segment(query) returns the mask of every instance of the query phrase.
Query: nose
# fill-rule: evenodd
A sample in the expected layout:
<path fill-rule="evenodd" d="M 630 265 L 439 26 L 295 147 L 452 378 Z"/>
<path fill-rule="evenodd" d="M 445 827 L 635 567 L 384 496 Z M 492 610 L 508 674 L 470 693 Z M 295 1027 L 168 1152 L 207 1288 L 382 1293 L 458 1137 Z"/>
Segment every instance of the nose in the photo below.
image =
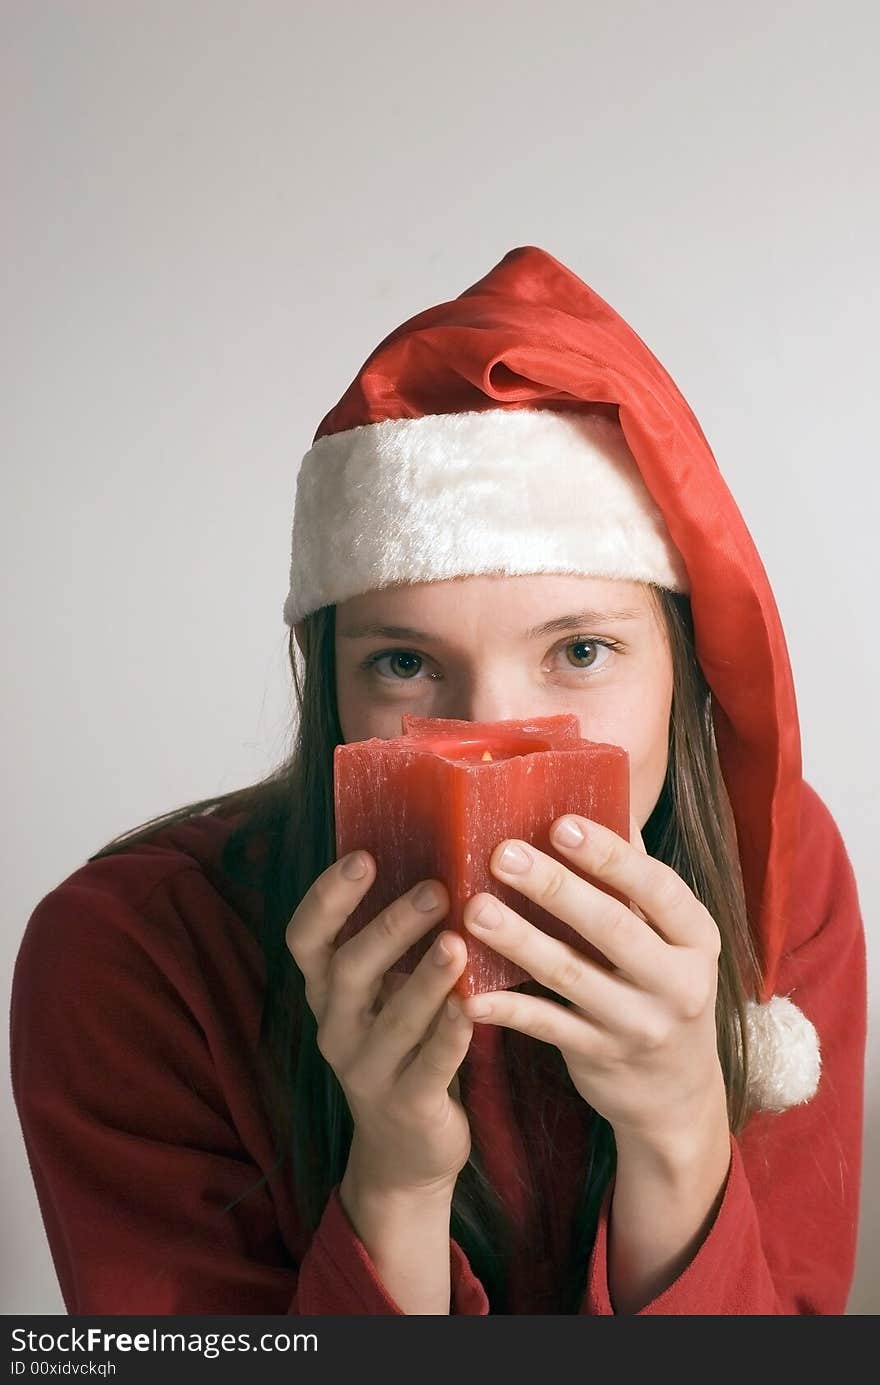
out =
<path fill-rule="evenodd" d="M 496 671 L 494 676 L 483 675 L 461 683 L 456 694 L 448 703 L 443 715 L 456 719 L 486 723 L 520 719 L 535 715 L 536 705 L 526 706 L 522 689 L 513 688 L 510 676 L 503 677 Z M 537 704 L 537 699 L 532 699 L 533 704 Z"/>
<path fill-rule="evenodd" d="M 489 724 L 505 721 L 521 721 L 558 714 L 571 709 L 560 707 L 558 701 L 547 702 L 535 691 L 531 696 L 528 689 L 511 688 L 508 680 L 499 680 L 490 684 L 485 682 L 463 690 L 442 712 L 444 717 Z"/>

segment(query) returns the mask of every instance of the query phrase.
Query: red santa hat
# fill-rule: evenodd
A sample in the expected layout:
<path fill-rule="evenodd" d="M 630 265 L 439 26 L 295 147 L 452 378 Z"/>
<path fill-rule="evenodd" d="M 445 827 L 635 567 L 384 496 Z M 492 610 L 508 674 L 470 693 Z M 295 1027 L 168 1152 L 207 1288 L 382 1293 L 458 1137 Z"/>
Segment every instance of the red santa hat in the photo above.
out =
<path fill-rule="evenodd" d="M 735 821 L 749 920 L 762 963 L 762 990 L 749 1007 L 754 1104 L 776 1110 L 811 1098 L 818 1083 L 820 1060 L 816 1029 L 788 999 L 772 994 L 785 939 L 798 834 L 802 768 L 795 690 L 780 617 L 761 559 L 696 418 L 672 379 L 637 334 L 598 294 L 546 251 L 527 245 L 510 251 L 489 273 L 458 296 L 405 320 L 372 351 L 341 398 L 320 423 L 298 474 L 289 589 L 283 616 L 290 627 L 317 608 L 384 586 L 480 574 L 572 573 L 655 583 L 690 596 L 697 655 L 710 689 L 718 754 Z"/>

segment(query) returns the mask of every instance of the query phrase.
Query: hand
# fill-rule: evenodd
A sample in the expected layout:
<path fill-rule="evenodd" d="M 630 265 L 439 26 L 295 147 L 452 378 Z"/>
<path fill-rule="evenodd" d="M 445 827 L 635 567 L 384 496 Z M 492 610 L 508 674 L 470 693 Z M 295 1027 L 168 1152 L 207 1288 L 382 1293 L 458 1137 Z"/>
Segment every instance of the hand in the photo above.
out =
<path fill-rule="evenodd" d="M 382 1008 L 388 999 L 408 981 L 408 975 L 389 971 L 384 976 L 381 985 L 377 1004 L 377 1008 Z M 458 1071 L 456 1071 L 449 1086 L 450 1095 L 455 1101 L 460 1102 L 460 1087 Z M 439 1018 L 439 1013 L 431 1025 L 431 1033 L 436 1029 Z"/>
<path fill-rule="evenodd" d="M 368 866 L 361 879 L 346 878 L 340 861 L 321 874 L 307 892 L 286 929 L 286 943 L 305 979 L 306 999 L 318 1023 L 318 1048 L 336 1074 L 348 1102 L 354 1123 L 352 1146 L 360 1186 L 389 1193 L 449 1192 L 450 1198 L 458 1174 L 470 1155 L 470 1125 L 458 1098 L 456 1075 L 470 1042 L 474 1027 L 459 1009 L 455 1017 L 448 1016 L 445 1003 L 468 958 L 465 942 L 457 933 L 444 930 L 408 977 L 386 972 L 401 956 L 448 912 L 448 893 L 437 881 L 438 904 L 421 911 L 414 902 L 420 886 L 393 902 L 342 947 L 333 940 L 373 882 L 376 862 L 367 852 L 355 852 Z"/>
<path fill-rule="evenodd" d="M 528 857 L 525 872 L 513 872 L 501 866 L 502 842 L 490 862 L 493 874 L 572 927 L 608 961 L 593 960 L 530 924 L 491 894 L 475 894 L 465 907 L 464 924 L 485 943 L 529 972 L 537 981 L 570 1002 L 569 1007 L 535 995 L 504 991 L 467 998 L 462 1005 L 470 1017 L 514 1028 L 560 1048 L 573 1084 L 584 1099 L 610 1122 L 619 1140 L 627 1136 L 650 1145 L 681 1129 L 683 1123 L 718 1111 L 724 1082 L 717 1050 L 715 1011 L 720 934 L 711 916 L 675 870 L 647 854 L 635 818 L 631 819 L 631 843 L 602 825 L 583 818 L 566 816 L 586 833 L 582 845 L 565 845 L 552 831 L 553 846 L 580 869 L 630 898 L 630 907 L 594 886 L 554 858 L 521 841 L 515 843 Z M 484 904 L 498 925 L 486 929 L 476 920 Z"/>

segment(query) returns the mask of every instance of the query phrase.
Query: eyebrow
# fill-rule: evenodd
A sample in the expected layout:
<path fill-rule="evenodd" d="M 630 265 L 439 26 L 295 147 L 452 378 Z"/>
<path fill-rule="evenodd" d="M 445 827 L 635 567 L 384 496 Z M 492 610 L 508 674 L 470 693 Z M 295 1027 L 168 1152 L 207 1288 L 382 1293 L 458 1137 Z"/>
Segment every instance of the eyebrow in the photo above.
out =
<path fill-rule="evenodd" d="M 644 613 L 637 610 L 625 609 L 613 611 L 586 610 L 558 617 L 526 630 L 522 639 L 530 641 L 552 633 L 566 631 L 580 627 L 596 627 L 640 618 Z M 376 637 L 416 641 L 426 643 L 443 641 L 427 632 L 420 631 L 409 627 L 370 623 L 339 631 L 340 638 L 357 639 Z"/>

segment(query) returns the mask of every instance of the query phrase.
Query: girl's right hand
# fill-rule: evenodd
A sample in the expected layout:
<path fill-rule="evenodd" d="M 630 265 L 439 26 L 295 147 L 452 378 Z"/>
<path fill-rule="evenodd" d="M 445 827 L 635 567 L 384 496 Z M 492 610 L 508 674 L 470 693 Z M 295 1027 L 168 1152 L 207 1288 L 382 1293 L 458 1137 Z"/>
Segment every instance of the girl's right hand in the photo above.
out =
<path fill-rule="evenodd" d="M 375 860 L 360 850 L 327 868 L 312 884 L 286 928 L 286 944 L 305 979 L 306 999 L 318 1023 L 317 1046 L 340 1081 L 353 1117 L 352 1156 L 356 1156 L 358 1183 L 375 1191 L 398 1193 L 451 1192 L 472 1148 L 469 1123 L 459 1100 L 450 1091 L 473 1034 L 473 1022 L 460 1010 L 451 1018 L 445 1003 L 468 958 L 464 939 L 452 930 L 441 933 L 410 976 L 387 978 L 386 970 L 448 913 L 448 897 L 442 882 L 431 881 L 437 902 L 419 907 L 423 883 L 395 901 L 341 947 L 334 938 L 375 879 Z M 360 878 L 347 877 L 343 868 L 355 859 L 367 868 Z"/>

